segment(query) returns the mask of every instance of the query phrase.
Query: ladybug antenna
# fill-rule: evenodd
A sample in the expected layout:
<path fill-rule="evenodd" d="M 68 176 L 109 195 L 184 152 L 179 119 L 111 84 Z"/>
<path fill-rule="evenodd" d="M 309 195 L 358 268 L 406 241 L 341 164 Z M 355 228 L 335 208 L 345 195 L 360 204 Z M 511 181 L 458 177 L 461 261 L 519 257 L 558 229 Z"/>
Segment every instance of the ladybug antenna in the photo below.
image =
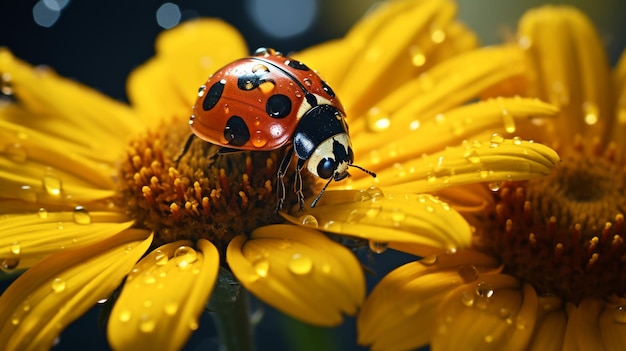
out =
<path fill-rule="evenodd" d="M 349 164 L 348 166 L 356 168 L 371 176 L 375 178 L 376 177 L 376 173 L 373 172 L 363 168 L 357 165 Z"/>
<path fill-rule="evenodd" d="M 316 197 L 311 204 L 311 208 L 314 208 L 321 197 L 324 193 L 326 189 L 334 178 L 332 177 L 331 177 Z"/>

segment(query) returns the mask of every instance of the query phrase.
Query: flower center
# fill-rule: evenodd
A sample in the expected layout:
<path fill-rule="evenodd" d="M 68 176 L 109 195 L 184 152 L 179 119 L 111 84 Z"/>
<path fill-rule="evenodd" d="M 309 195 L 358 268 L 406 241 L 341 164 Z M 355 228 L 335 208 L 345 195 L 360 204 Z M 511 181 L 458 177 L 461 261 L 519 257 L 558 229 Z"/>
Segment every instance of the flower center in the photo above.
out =
<path fill-rule="evenodd" d="M 504 272 L 519 277 L 534 286 L 538 293 L 557 295 L 571 302 L 578 302 L 583 298 L 626 294 L 626 255 L 624 217 L 626 210 L 626 178 L 624 164 L 615 160 L 614 153 L 602 158 L 599 152 L 588 154 L 581 148 L 568 153 L 557 170 L 548 176 L 524 182 L 504 183 L 494 195 L 496 206 L 488 215 L 487 224 L 477 227 L 477 246 L 500 257 L 504 265 Z"/>
<path fill-rule="evenodd" d="M 267 152 L 239 152 L 216 156 L 218 147 L 196 138 L 177 166 L 174 161 L 180 154 L 190 133 L 186 123 L 173 123 L 164 125 L 131 142 L 127 156 L 120 168 L 120 180 L 121 205 L 135 221 L 136 225 L 155 231 L 155 245 L 183 239 L 196 240 L 202 237 L 212 242 L 222 252 L 234 236 L 251 232 L 255 228 L 284 221 L 277 212 L 276 173 L 283 155 L 282 150 Z M 284 179 L 287 191 L 284 208 L 288 209 L 297 202 L 297 197 L 289 191 L 293 186 L 293 169 L 289 169 Z M 303 189 L 305 196 L 312 196 L 316 181 L 312 175 L 303 174 Z"/>

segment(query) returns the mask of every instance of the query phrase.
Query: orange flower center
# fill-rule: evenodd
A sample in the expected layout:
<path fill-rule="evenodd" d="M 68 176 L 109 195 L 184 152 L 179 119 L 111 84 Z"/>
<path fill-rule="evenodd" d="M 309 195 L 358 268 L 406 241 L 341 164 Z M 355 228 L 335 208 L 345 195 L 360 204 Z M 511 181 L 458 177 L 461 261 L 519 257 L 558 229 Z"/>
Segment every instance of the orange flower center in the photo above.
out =
<path fill-rule="evenodd" d="M 248 152 L 234 153 L 213 157 L 218 148 L 197 138 L 177 166 L 174 161 L 181 152 L 189 133 L 186 123 L 178 123 L 171 125 L 165 125 L 132 142 L 126 159 L 120 167 L 121 189 L 121 204 L 136 221 L 136 225 L 155 231 L 155 245 L 183 239 L 195 240 L 204 238 L 214 243 L 219 250 L 224 250 L 233 237 L 263 225 L 285 222 L 277 212 L 276 174 L 282 155 L 281 150 L 270 152 Z M 290 191 L 293 187 L 291 170 L 284 178 L 287 191 L 284 209 L 290 208 L 298 199 Z M 303 174 L 304 190 L 307 196 L 312 194 L 313 178 Z"/>
<path fill-rule="evenodd" d="M 575 303 L 586 297 L 605 297 L 613 294 L 621 296 L 626 293 L 626 256 L 624 216 L 626 212 L 626 177 L 624 165 L 616 160 L 614 153 L 610 152 L 604 158 L 597 152 L 588 155 L 582 148 L 567 153 L 558 169 L 548 176 L 525 182 L 504 183 L 494 195 L 496 204 L 492 212 L 488 214 L 487 225 L 478 229 L 478 246 L 500 257 L 504 265 L 504 272 L 514 275 L 533 285 L 539 293 L 556 295 Z"/>

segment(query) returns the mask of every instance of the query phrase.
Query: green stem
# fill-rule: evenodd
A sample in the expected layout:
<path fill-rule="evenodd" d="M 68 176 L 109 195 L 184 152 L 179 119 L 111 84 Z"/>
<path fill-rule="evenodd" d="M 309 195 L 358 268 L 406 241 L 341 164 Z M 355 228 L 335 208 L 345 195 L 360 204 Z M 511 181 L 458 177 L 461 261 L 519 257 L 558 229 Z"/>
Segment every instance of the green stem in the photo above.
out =
<path fill-rule="evenodd" d="M 228 270 L 220 267 L 220 272 L 213 292 L 209 302 L 209 309 L 214 311 L 212 314 L 217 327 L 221 342 L 226 351 L 250 351 L 254 350 L 253 341 L 253 330 L 250 321 L 249 304 L 249 300 L 247 292 Z"/>

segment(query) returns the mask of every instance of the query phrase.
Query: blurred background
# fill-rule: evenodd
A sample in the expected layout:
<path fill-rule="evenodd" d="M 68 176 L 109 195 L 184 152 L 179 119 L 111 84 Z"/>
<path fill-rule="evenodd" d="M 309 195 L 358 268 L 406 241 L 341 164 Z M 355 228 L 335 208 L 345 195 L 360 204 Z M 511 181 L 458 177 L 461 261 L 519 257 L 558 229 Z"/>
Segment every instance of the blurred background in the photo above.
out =
<path fill-rule="evenodd" d="M 0 0 L 0 46 L 8 46 L 15 55 L 33 64 L 44 64 L 53 67 L 59 74 L 73 78 L 119 100 L 125 100 L 125 80 L 130 71 L 154 54 L 153 43 L 158 33 L 188 19 L 200 16 L 219 17 L 235 26 L 245 37 L 251 51 L 260 46 L 273 47 L 284 52 L 296 51 L 317 43 L 344 35 L 351 25 L 377 1 L 371 0 L 233 0 L 135 1 L 117 0 L 95 1 L 57 0 Z M 334 329 L 308 328 L 255 301 L 254 306 L 263 310 L 265 314 L 256 332 L 260 350 L 362 350 L 356 346 L 354 320 L 349 320 L 344 326 Z M 515 31 L 517 20 L 526 9 L 546 2 L 537 0 L 502 1 L 498 0 L 458 0 L 460 18 L 479 35 L 483 44 L 496 44 L 510 37 Z M 599 30 L 614 64 L 626 44 L 626 24 L 622 15 L 626 12 L 626 0 L 603 0 L 593 1 L 573 0 L 557 2 L 572 4 L 586 12 Z M 93 310 L 72 325 L 63 333 L 54 349 L 59 350 L 89 349 L 94 350 L 107 350 L 104 331 L 98 327 L 98 317 L 101 307 L 97 305 Z M 205 315 L 186 349 L 191 350 L 219 350 L 214 327 L 210 316 Z M 372 263 L 379 277 L 401 263 L 408 261 L 409 257 L 388 251 L 376 256 L 364 255 L 363 261 Z M 4 289 L 9 282 L 0 282 L 0 289 Z"/>

